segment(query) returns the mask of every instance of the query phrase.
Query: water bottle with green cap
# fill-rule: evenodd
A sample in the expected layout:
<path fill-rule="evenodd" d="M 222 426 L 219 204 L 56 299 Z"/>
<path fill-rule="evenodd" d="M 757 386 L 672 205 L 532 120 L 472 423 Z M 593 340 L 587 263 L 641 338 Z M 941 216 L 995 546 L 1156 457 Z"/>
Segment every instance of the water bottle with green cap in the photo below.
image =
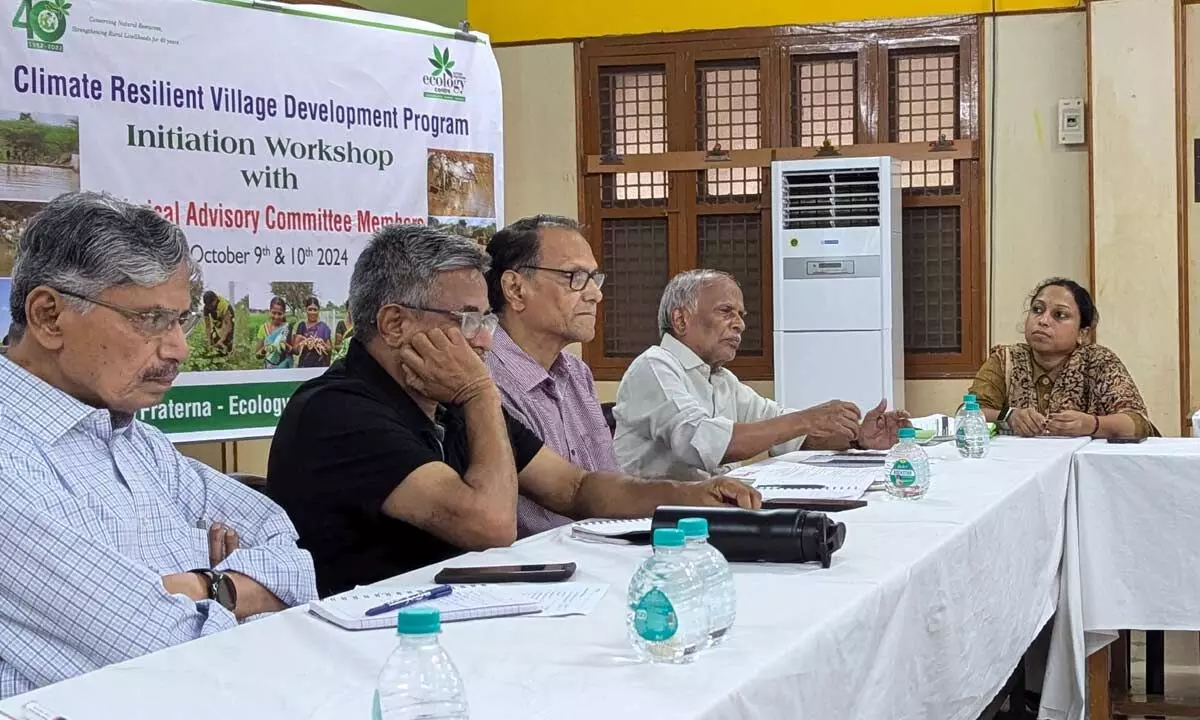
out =
<path fill-rule="evenodd" d="M 629 587 L 626 618 L 627 633 L 638 659 L 652 662 L 677 664 L 691 662 L 707 642 L 708 628 L 707 610 L 701 581 L 694 563 L 685 555 L 685 536 L 682 530 L 671 528 L 658 528 L 653 533 L 653 554 L 644 561 L 635 572 Z"/>
<path fill-rule="evenodd" d="M 972 398 L 966 402 L 964 408 L 965 416 L 958 432 L 961 439 L 959 451 L 964 457 L 980 459 L 986 456 L 990 447 L 991 435 L 987 420 L 976 400 Z"/>
<path fill-rule="evenodd" d="M 972 393 L 968 393 L 963 396 L 963 402 L 959 407 L 956 413 L 954 423 L 955 442 L 956 448 L 962 457 L 967 457 L 969 453 L 966 446 L 965 430 L 965 426 L 967 414 L 967 407 L 970 403 L 978 401 L 976 395 Z"/>
<path fill-rule="evenodd" d="M 930 483 L 930 471 L 928 459 L 924 449 L 916 442 L 916 432 L 914 428 L 899 428 L 898 433 L 899 441 L 889 452 L 885 460 L 884 469 L 885 486 L 890 496 L 903 499 L 921 499 L 926 493 Z"/>
<path fill-rule="evenodd" d="M 397 619 L 398 646 L 386 662 L 379 676 L 374 697 L 372 720 L 467 720 L 469 716 L 463 683 L 456 667 L 438 641 L 441 630 L 440 612 L 435 608 L 411 607 L 400 610 Z"/>
<path fill-rule="evenodd" d="M 676 525 L 685 535 L 685 556 L 692 560 L 700 579 L 706 604 L 709 625 L 707 643 L 709 647 L 718 645 L 724 641 L 736 615 L 736 592 L 732 573 L 725 557 L 708 540 L 708 521 L 704 518 L 681 518 Z"/>

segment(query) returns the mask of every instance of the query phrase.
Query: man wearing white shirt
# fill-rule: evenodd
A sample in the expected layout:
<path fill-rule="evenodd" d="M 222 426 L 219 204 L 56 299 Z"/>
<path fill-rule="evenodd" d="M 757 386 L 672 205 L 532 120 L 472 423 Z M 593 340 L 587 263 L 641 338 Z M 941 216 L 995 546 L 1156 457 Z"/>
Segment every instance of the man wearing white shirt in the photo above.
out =
<path fill-rule="evenodd" d="M 665 288 L 658 312 L 662 343 L 648 349 L 632 362 L 619 386 L 614 413 L 617 425 L 614 443 L 618 460 L 624 471 L 637 476 L 665 476 L 677 479 L 697 479 L 726 472 L 730 465 L 768 452 L 775 455 L 799 449 L 843 450 L 848 448 L 887 449 L 896 442 L 897 429 L 908 418 L 905 412 L 886 412 L 886 400 L 867 413 L 860 424 L 860 410 L 852 403 L 835 400 L 804 410 L 787 409 L 753 391 L 724 366 L 735 358 L 746 323 L 742 293 L 733 277 L 724 272 L 702 269 L 679 273 Z"/>

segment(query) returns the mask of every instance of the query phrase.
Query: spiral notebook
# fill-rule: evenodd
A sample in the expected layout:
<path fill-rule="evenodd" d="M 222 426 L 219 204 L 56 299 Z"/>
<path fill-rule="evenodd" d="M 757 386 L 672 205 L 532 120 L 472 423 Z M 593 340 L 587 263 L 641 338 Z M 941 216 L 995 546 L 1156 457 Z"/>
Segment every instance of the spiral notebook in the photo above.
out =
<path fill-rule="evenodd" d="M 651 539 L 651 530 L 652 520 L 648 518 L 636 519 L 590 519 L 574 523 L 571 528 L 572 537 L 581 541 L 614 544 L 649 544 Z"/>
<path fill-rule="evenodd" d="M 478 585 L 456 585 L 450 595 L 409 606 L 434 608 L 440 610 L 442 623 L 468 620 L 523 615 L 541 612 L 540 604 L 498 587 Z M 428 589 L 434 586 L 421 586 L 385 591 L 358 590 L 309 603 L 308 609 L 310 613 L 326 621 L 348 630 L 363 630 L 395 627 L 399 610 L 371 617 L 364 615 L 368 609 L 404 598 Z"/>

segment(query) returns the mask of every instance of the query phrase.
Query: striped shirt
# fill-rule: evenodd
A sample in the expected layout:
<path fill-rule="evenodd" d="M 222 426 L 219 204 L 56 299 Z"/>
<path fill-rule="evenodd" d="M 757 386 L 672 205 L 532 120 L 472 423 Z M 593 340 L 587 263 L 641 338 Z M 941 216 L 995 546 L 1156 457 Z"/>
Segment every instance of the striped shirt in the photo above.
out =
<path fill-rule="evenodd" d="M 0 639 L 0 697 L 8 697 L 108 665 L 236 626 L 236 616 L 215 602 L 166 593 L 163 576 L 210 566 L 206 529 L 217 520 L 237 530 L 241 546 L 215 569 L 248 575 L 271 591 L 287 606 L 316 599 L 314 567 L 308 553 L 297 548 L 295 530 L 284 512 L 264 496 L 228 477 L 181 455 L 159 430 L 129 417 L 90 407 L 0 356 Z"/>
<path fill-rule="evenodd" d="M 542 438 L 545 445 L 573 464 L 589 471 L 617 471 L 617 463 L 611 435 L 595 392 L 593 374 L 581 358 L 563 351 L 548 371 L 514 342 L 504 329 L 498 327 L 494 334 L 492 348 L 486 359 L 506 410 Z M 570 519 L 542 507 L 523 495 L 518 501 L 518 534 L 526 536 L 568 523 Z"/>

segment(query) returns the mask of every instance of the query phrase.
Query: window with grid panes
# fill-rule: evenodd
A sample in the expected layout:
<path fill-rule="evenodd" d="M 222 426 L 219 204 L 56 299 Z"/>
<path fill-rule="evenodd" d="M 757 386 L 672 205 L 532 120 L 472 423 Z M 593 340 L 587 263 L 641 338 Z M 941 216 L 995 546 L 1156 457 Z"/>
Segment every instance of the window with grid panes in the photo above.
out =
<path fill-rule="evenodd" d="M 936 23 L 725 31 L 666 37 L 589 40 L 581 44 L 581 150 L 586 157 L 652 155 L 633 172 L 589 171 L 581 184 L 581 205 L 598 256 L 609 274 L 596 340 L 584 349 L 598 379 L 619 379 L 630 358 L 657 341 L 657 304 L 666 281 L 677 272 L 702 266 L 726 270 L 740 280 L 749 316 L 740 355 L 731 368 L 746 380 L 771 378 L 771 264 L 769 167 L 676 168 L 670 159 L 683 152 L 881 144 L 879 154 L 890 153 L 885 143 L 908 143 L 901 173 L 906 362 L 907 377 L 970 376 L 976 371 L 985 347 L 981 298 L 983 259 L 978 223 L 978 155 L 957 161 L 924 152 L 924 146 L 941 138 L 978 138 L 978 26 L 976 20 L 950 19 Z"/>
<path fill-rule="evenodd" d="M 821 147 L 827 139 L 832 145 L 839 147 L 856 144 L 857 92 L 857 61 L 855 56 L 843 56 L 817 57 L 793 56 L 791 74 L 792 145 L 803 147 Z"/>
<path fill-rule="evenodd" d="M 770 256 L 763 251 L 764 236 L 763 196 L 766 171 L 762 167 L 710 169 L 698 173 L 693 235 L 696 246 L 696 266 L 721 270 L 730 273 L 741 285 L 746 313 L 746 326 L 739 351 L 740 358 L 763 358 L 765 346 L 763 340 L 763 305 L 772 299 L 762 292 L 764 278 L 763 258 Z M 762 147 L 761 77 L 758 59 L 697 61 L 695 71 L 696 103 L 696 149 L 710 151 L 719 145 L 723 150 L 753 150 Z"/>
<path fill-rule="evenodd" d="M 905 202 L 902 212 L 905 347 L 908 354 L 963 354 L 963 287 L 962 246 L 965 221 L 962 170 L 955 160 L 902 161 L 900 183 Z M 889 140 L 896 142 L 932 142 L 960 137 L 961 84 L 959 47 L 892 51 L 888 59 L 888 114 Z"/>
<path fill-rule="evenodd" d="M 964 69 L 964 58 L 974 63 L 969 37 L 954 45 L 874 45 L 866 40 L 856 53 L 826 54 L 823 47 L 794 47 L 791 56 L 790 96 L 790 140 L 793 145 L 816 148 L 827 142 L 838 147 L 862 143 L 927 143 L 977 136 L 973 110 L 976 99 L 963 91 L 977 86 L 963 71 L 976 72 L 973 64 Z M 975 196 L 978 191 L 978 160 L 949 160 L 927 152 L 928 159 L 901 161 L 903 303 L 907 377 L 970 376 L 977 370 L 985 344 L 981 304 L 966 288 L 982 284 L 982 253 L 977 243 Z"/>
<path fill-rule="evenodd" d="M 600 257 L 609 279 L 604 289 L 605 299 L 601 331 L 605 357 L 632 358 L 657 340 L 657 310 L 659 297 L 668 280 L 668 223 L 664 217 L 638 214 L 622 217 L 618 214 L 603 217 L 599 226 L 601 242 Z M 600 145 L 602 153 L 623 156 L 666 152 L 667 146 L 666 85 L 665 68 L 658 65 L 606 68 L 599 76 Z M 601 206 L 606 210 L 659 208 L 665 206 L 668 195 L 667 172 L 643 172 L 606 174 L 602 179 Z"/>
<path fill-rule="evenodd" d="M 684 270 L 707 266 L 731 273 L 741 284 L 747 311 L 742 347 L 731 369 L 748 379 L 770 378 L 770 270 L 767 168 L 722 168 L 699 171 L 614 172 L 584 178 L 584 213 L 596 254 L 608 273 L 596 339 L 585 347 L 585 355 L 598 379 L 620 379 L 629 360 L 660 340 L 656 309 L 669 277 Z M 581 138 L 586 154 L 623 157 L 684 150 L 721 151 L 755 150 L 766 146 L 765 79 L 758 52 L 748 57 L 723 58 L 644 57 L 601 59 L 591 65 L 584 115 L 589 131 Z"/>

